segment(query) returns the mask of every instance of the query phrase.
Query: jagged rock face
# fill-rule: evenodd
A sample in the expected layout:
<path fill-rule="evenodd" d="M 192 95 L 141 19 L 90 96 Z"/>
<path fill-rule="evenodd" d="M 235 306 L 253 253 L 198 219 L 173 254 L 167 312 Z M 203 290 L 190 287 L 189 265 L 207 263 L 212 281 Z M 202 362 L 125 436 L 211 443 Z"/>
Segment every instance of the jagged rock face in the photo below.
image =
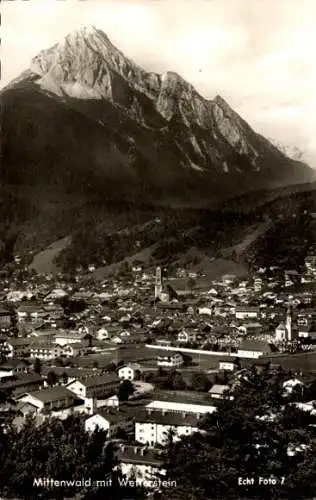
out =
<path fill-rule="evenodd" d="M 298 165 L 288 160 L 277 148 L 256 133 L 218 96 L 213 100 L 206 100 L 187 82 L 176 73 L 168 72 L 162 75 L 145 71 L 117 49 L 102 31 L 89 27 L 70 33 L 63 41 L 40 53 L 34 58 L 30 69 L 2 92 L 4 140 L 5 175 L 12 182 L 37 182 L 38 176 L 62 186 L 81 182 L 110 190 L 108 179 L 119 181 L 130 192 L 152 193 L 151 188 L 161 197 L 165 195 L 186 198 L 190 196 L 209 198 L 220 193 L 229 194 L 258 187 L 285 184 L 293 174 L 297 183 L 301 180 Z"/>
<path fill-rule="evenodd" d="M 105 34 L 92 27 L 87 27 L 69 34 L 62 43 L 56 45 L 47 51 L 42 51 L 33 61 L 31 71 L 41 76 L 37 83 L 41 88 L 61 96 L 66 95 L 72 98 L 81 99 L 106 99 L 118 105 L 129 106 L 125 110 L 132 118 L 137 119 L 143 124 L 143 113 L 138 98 L 129 98 L 135 89 L 148 97 L 159 114 L 168 122 L 174 117 L 180 118 L 183 122 L 184 126 L 190 129 L 192 125 L 197 125 L 203 129 L 208 130 L 216 128 L 219 133 L 238 154 L 251 155 L 252 162 L 256 162 L 254 152 L 241 132 L 237 117 L 222 98 L 218 98 L 213 101 L 208 101 L 198 94 L 194 87 L 174 72 L 168 72 L 160 76 L 154 73 L 148 73 L 127 58 L 113 45 Z M 205 155 L 202 150 L 208 149 L 208 145 L 198 137 L 191 130 L 186 134 L 189 141 L 194 143 L 195 150 L 200 157 L 205 159 Z M 224 159 L 221 158 L 224 172 Z"/>

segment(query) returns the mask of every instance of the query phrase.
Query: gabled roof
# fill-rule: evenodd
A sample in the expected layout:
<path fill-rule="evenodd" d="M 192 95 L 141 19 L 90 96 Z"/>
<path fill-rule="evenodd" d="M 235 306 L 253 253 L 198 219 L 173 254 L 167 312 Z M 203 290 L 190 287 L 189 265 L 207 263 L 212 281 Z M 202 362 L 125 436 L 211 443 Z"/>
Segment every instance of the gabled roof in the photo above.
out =
<path fill-rule="evenodd" d="M 2 382 L 0 384 L 0 390 L 7 390 L 16 388 L 25 385 L 32 383 L 37 383 L 42 384 L 43 380 L 41 376 L 37 374 L 26 374 L 18 377 L 16 375 L 15 380 L 14 380 Z"/>
<path fill-rule="evenodd" d="M 210 394 L 215 394 L 222 395 L 224 392 L 229 390 L 230 388 L 228 385 L 214 384 L 212 388 L 207 392 Z"/>
<path fill-rule="evenodd" d="M 43 402 L 44 403 L 57 401 L 63 398 L 71 398 L 76 399 L 76 396 L 70 391 L 66 388 L 61 386 L 57 386 L 57 387 L 50 388 L 28 393 L 28 395 L 29 395 Z"/>
<path fill-rule="evenodd" d="M 154 449 L 145 447 L 139 447 L 125 445 L 121 445 L 118 450 L 117 453 L 118 460 L 123 463 L 149 465 L 153 466 L 158 467 L 162 465 L 162 459 L 161 455 L 161 450 Z"/>
<path fill-rule="evenodd" d="M 270 353 L 274 351 L 273 346 L 267 342 L 259 340 L 250 340 L 244 339 L 246 340 L 243 340 L 239 347 L 239 350 L 246 351 L 254 351 L 266 353 Z"/>
<path fill-rule="evenodd" d="M 25 360 L 14 358 L 16 359 L 12 359 L 5 362 L 0 365 L 0 370 L 5 369 L 5 370 L 10 369 L 12 369 L 23 366 L 26 367 L 30 366 L 29 365 Z"/>
<path fill-rule="evenodd" d="M 42 311 L 45 312 L 44 310 L 44 306 L 42 304 L 34 303 L 29 303 L 25 302 L 27 303 L 21 303 L 17 309 L 17 312 L 21 313 L 23 312 L 31 314 L 31 313 L 36 312 Z"/>
<path fill-rule="evenodd" d="M 239 305 L 241 306 L 236 306 L 236 312 L 260 312 L 260 310 L 259 306 L 243 305 Z"/>
<path fill-rule="evenodd" d="M 151 412 L 150 411 L 142 410 L 137 414 L 136 421 L 140 423 L 154 423 L 163 425 L 182 426 L 190 426 L 197 427 L 198 423 L 200 419 L 197 415 L 190 413 L 176 413 L 172 411 L 163 411 L 155 410 Z"/>
<path fill-rule="evenodd" d="M 155 356 L 163 358 L 171 358 L 177 355 L 182 355 L 180 352 L 167 350 L 161 349 L 162 350 L 156 349 L 155 349 L 153 353 Z"/>
<path fill-rule="evenodd" d="M 6 342 L 14 347 L 17 346 L 17 347 L 20 346 L 29 345 L 30 343 L 30 339 L 28 338 L 23 337 L 20 337 L 16 338 L 7 338 Z"/>
<path fill-rule="evenodd" d="M 118 378 L 116 374 L 110 374 L 106 375 L 101 375 L 84 379 L 78 379 L 78 381 L 84 385 L 87 388 L 103 385 L 111 384 L 116 383 L 120 383 L 120 379 Z M 74 382 L 71 382 L 69 385 Z"/>

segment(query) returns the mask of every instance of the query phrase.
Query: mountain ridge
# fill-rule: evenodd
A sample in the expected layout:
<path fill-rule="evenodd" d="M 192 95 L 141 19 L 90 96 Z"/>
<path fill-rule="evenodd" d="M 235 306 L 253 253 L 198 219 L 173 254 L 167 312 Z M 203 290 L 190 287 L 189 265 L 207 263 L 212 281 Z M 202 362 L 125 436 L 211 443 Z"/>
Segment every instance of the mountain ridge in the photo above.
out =
<path fill-rule="evenodd" d="M 206 99 L 188 82 L 172 70 L 162 74 L 147 72 L 117 49 L 103 32 L 92 27 L 77 30 L 67 35 L 65 39 L 35 56 L 30 67 L 0 92 L 2 115 L 2 162 L 0 174 L 1 188 L 5 200 L 10 192 L 14 193 L 18 213 L 22 212 L 26 223 L 22 232 L 43 232 L 39 220 L 46 220 L 49 203 L 41 193 L 49 193 L 57 220 L 63 225 L 63 212 L 67 213 L 69 201 L 74 196 L 78 201 L 78 210 L 90 212 L 88 200 L 101 200 L 105 207 L 111 200 L 118 203 L 122 200 L 140 208 L 146 205 L 208 208 L 230 198 L 261 189 L 272 189 L 292 184 L 309 182 L 314 173 L 304 163 L 290 159 L 271 143 L 257 133 L 218 95 L 211 100 Z M 4 211 L 4 218 L 12 216 L 12 211 Z M 60 231 L 59 238 L 68 235 L 68 231 Z M 33 219 L 34 205 L 39 215 Z M 30 231 L 28 220 L 35 223 Z M 76 221 L 72 215 L 70 226 Z M 19 203 L 24 207 L 18 211 Z"/>

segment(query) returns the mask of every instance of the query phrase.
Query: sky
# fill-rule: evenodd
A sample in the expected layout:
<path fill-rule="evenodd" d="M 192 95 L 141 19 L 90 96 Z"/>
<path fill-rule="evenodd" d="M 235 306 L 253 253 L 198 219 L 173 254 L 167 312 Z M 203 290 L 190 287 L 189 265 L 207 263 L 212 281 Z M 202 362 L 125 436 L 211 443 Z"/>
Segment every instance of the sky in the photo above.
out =
<path fill-rule="evenodd" d="M 298 147 L 304 154 L 303 159 L 316 168 L 316 135 L 314 131 L 314 121 L 316 113 L 316 28 L 316 0 L 146 0 L 140 1 L 98 0 L 6 0 L 2 4 L 1 27 L 1 79 L 0 88 L 4 86 L 29 66 L 32 58 L 40 51 L 63 39 L 68 33 L 85 25 L 93 25 L 106 33 L 114 45 L 146 70 L 158 72 L 175 71 L 192 83 L 203 96 L 210 99 L 219 94 L 258 132 L 275 141 L 290 147 Z"/>

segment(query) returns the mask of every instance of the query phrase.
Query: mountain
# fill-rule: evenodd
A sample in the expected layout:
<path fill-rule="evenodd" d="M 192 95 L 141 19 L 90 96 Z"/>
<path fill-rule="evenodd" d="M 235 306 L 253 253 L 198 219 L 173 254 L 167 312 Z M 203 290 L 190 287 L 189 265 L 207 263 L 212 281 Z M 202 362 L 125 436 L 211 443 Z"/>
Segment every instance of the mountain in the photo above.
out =
<path fill-rule="evenodd" d="M 3 134 L 2 153 L 3 157 L 2 178 L 3 183 L 48 186 L 64 191 L 95 191 L 96 186 L 106 196 L 113 196 L 113 189 L 133 198 L 136 194 L 159 201 L 178 199 L 189 204 L 193 201 L 208 203 L 214 198 L 263 186 L 270 187 L 309 180 L 310 170 L 304 165 L 289 159 L 270 143 L 253 131 L 229 106 L 219 95 L 211 101 L 206 100 L 187 82 L 174 72 L 168 72 L 162 75 L 146 72 L 122 54 L 100 30 L 90 27 L 72 32 L 60 43 L 39 53 L 33 60 L 30 68 L 1 92 Z"/>
<path fill-rule="evenodd" d="M 179 75 L 170 71 L 161 75 L 145 71 L 117 49 L 103 32 L 93 27 L 86 27 L 69 34 L 63 41 L 46 50 L 41 51 L 33 60 L 29 68 L 2 90 L 0 97 L 2 116 L 1 170 L 1 207 L 6 227 L 11 225 L 12 212 L 20 214 L 15 217 L 17 231 L 35 246 L 39 237 L 47 242 L 67 236 L 78 221 L 78 213 L 88 215 L 92 224 L 95 211 L 89 212 L 93 199 L 99 205 L 125 202 L 138 208 L 144 205 L 180 207 L 209 207 L 227 198 L 258 189 L 270 189 L 295 183 L 308 182 L 314 173 L 307 165 L 289 158 L 263 137 L 255 133 L 243 119 L 219 95 L 208 101 Z"/>

